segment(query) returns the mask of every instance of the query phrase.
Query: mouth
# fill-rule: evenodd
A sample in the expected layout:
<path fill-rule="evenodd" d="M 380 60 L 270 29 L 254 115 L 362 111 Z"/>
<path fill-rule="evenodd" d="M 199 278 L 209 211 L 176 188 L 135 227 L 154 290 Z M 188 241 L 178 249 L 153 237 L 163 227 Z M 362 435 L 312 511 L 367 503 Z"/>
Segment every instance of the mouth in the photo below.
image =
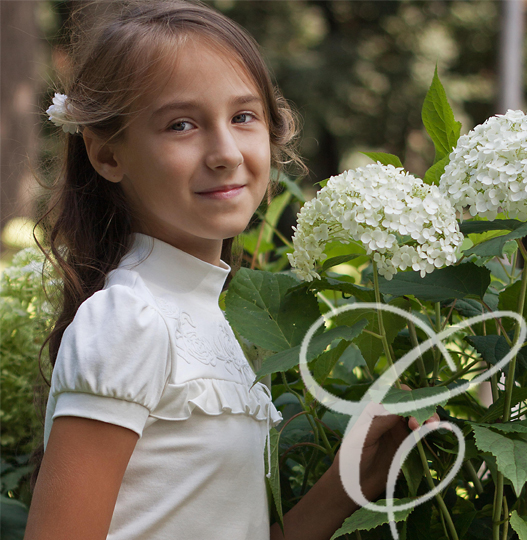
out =
<path fill-rule="evenodd" d="M 219 199 L 228 199 L 236 196 L 241 193 L 245 185 L 237 184 L 233 184 L 224 186 L 211 188 L 207 190 L 201 192 L 197 192 L 198 195 L 203 196 L 208 198 Z"/>

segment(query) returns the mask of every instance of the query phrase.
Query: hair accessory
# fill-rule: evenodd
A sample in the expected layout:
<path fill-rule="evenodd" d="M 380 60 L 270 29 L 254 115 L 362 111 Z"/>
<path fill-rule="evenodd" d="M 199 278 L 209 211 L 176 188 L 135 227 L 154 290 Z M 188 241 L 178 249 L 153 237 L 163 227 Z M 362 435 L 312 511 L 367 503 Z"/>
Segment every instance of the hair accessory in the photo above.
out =
<path fill-rule="evenodd" d="M 80 131 L 77 123 L 73 120 L 72 120 L 66 103 L 67 95 L 56 93 L 54 93 L 53 104 L 46 111 L 49 117 L 49 120 L 53 122 L 56 126 L 61 126 L 64 132 L 74 134 Z"/>

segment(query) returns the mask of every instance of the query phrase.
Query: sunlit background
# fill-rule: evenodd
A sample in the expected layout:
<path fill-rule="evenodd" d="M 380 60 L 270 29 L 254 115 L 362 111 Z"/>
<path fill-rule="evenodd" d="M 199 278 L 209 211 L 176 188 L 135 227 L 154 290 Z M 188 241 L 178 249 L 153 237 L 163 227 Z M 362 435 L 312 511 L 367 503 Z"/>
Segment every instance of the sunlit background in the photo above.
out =
<path fill-rule="evenodd" d="M 522 30 L 526 4 L 522 0 L 424 1 L 257 1 L 217 0 L 209 3 L 247 28 L 257 39 L 280 87 L 303 117 L 301 152 L 311 172 L 301 183 L 308 199 L 315 191 L 314 183 L 340 171 L 369 162 L 361 151 L 383 151 L 398 154 L 409 171 L 421 176 L 433 160 L 433 147 L 422 126 L 420 107 L 436 66 L 458 119 L 462 121 L 465 132 L 491 115 L 509 108 L 521 108 L 525 95 L 525 75 L 522 68 L 522 53 L 527 46 Z M 84 4 L 81 0 L 27 1 L 1 0 L 1 51 L 2 79 L 1 108 L 2 156 L 1 169 L 2 191 L 1 221 L 4 265 L 16 249 L 30 242 L 27 224 L 37 217 L 42 206 L 43 191 L 34 178 L 35 171 L 47 182 L 51 181 L 50 163 L 60 150 L 60 141 L 43 113 L 50 103 L 54 89 L 61 89 L 60 80 L 67 76 L 69 64 L 67 52 L 68 34 L 64 24 L 71 12 Z M 279 226 L 287 236 L 294 218 L 293 208 Z M 98 16 L 97 6 L 86 9 L 85 18 Z"/>

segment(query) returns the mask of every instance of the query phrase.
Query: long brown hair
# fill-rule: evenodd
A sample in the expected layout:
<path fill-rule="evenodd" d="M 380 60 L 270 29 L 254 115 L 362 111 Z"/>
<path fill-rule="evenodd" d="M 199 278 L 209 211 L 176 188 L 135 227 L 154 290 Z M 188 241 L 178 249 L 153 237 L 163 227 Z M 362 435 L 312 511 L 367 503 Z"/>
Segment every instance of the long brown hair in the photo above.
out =
<path fill-rule="evenodd" d="M 103 140 L 118 140 L 137 111 L 139 100 L 155 88 L 160 70 L 169 58 L 173 59 L 183 41 L 196 35 L 212 42 L 235 56 L 245 68 L 263 98 L 270 137 L 272 166 L 280 168 L 284 163 L 302 164 L 293 147 L 298 125 L 289 105 L 274 85 L 255 41 L 233 21 L 198 1 L 145 1 L 120 2 L 117 9 L 100 17 L 97 27 L 75 33 L 72 43 L 73 70 L 70 81 L 64 85 L 67 96 L 67 109 L 81 131 L 86 127 Z M 57 320 L 40 352 L 48 345 L 50 362 L 54 365 L 64 331 L 72 321 L 81 303 L 103 287 L 107 274 L 117 266 L 130 247 L 130 235 L 133 230 L 132 214 L 120 184 L 107 181 L 96 172 L 90 163 L 81 134 L 67 133 L 63 166 L 52 189 L 49 208 L 37 224 L 48 225 L 49 251 L 41 247 L 61 278 L 62 288 Z M 221 258 L 236 270 L 241 260 L 233 258 L 233 237 L 223 241 Z M 36 477 L 42 449 L 34 455 L 37 463 Z"/>

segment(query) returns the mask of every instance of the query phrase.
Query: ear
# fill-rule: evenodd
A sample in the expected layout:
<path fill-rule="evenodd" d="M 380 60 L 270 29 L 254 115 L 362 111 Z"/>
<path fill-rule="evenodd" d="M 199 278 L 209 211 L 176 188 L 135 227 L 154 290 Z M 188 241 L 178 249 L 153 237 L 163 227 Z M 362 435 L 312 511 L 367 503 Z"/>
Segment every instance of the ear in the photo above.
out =
<path fill-rule="evenodd" d="M 94 168 L 102 177 L 111 182 L 117 183 L 121 181 L 124 173 L 114 150 L 114 145 L 105 142 L 88 129 L 83 130 L 83 137 L 87 152 L 90 162 Z"/>

